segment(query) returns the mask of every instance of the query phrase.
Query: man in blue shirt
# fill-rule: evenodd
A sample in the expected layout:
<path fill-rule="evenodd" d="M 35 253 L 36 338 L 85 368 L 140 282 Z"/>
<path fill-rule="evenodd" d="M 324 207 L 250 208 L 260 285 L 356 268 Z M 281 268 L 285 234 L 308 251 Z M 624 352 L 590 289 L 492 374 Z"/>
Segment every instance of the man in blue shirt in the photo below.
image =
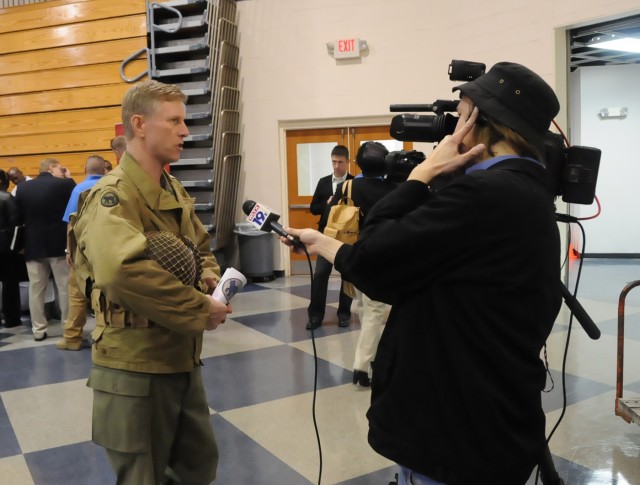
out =
<path fill-rule="evenodd" d="M 56 348 L 63 350 L 78 350 L 90 346 L 89 342 L 83 339 L 83 329 L 86 323 L 87 303 L 85 295 L 79 289 L 75 275 L 75 268 L 67 247 L 66 258 L 70 268 L 68 283 L 69 307 L 68 316 L 64 323 L 63 330 L 63 338 L 56 342 Z M 63 217 L 63 221 L 69 224 L 73 213 L 77 213 L 80 194 L 85 191 L 90 190 L 105 173 L 106 165 L 104 158 L 98 155 L 92 155 L 87 158 L 85 166 L 86 179 L 77 185 L 72 192 Z"/>

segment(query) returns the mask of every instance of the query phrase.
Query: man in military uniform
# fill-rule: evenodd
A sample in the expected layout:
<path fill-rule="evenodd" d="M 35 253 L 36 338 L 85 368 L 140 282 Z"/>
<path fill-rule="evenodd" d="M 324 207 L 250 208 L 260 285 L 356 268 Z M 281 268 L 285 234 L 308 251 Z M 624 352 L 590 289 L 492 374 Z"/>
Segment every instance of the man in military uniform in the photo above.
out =
<path fill-rule="evenodd" d="M 185 96 L 178 87 L 147 80 L 131 87 L 123 100 L 122 115 L 127 141 L 127 150 L 118 167 L 98 181 L 82 205 L 73 232 L 77 241 L 75 253 L 76 272 L 82 289 L 89 291 L 96 318 L 92 349 L 93 366 L 88 383 L 94 391 L 92 440 L 105 448 L 119 484 L 154 485 L 161 483 L 208 484 L 215 478 L 218 454 L 200 371 L 203 330 L 214 330 L 232 309 L 209 296 L 220 277 L 219 267 L 210 251 L 210 237 L 195 214 L 192 200 L 178 181 L 163 170 L 164 166 L 179 159 L 188 130 L 185 124 Z"/>

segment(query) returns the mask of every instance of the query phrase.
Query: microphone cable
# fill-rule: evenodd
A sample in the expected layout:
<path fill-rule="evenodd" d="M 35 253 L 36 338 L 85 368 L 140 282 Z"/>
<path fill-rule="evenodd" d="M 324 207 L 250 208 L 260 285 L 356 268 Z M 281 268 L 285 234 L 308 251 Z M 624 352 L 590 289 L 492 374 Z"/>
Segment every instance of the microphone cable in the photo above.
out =
<path fill-rule="evenodd" d="M 560 415 L 546 440 L 547 449 L 551 439 L 555 433 L 563 419 L 566 412 L 567 404 L 566 373 L 566 367 L 569 347 L 573 323 L 574 313 L 571 311 L 568 325 L 567 336 L 564 349 L 561 370 L 562 406 Z M 561 222 L 575 222 L 581 230 L 583 243 L 582 251 L 580 255 L 576 280 L 572 296 L 575 298 L 577 294 L 580 281 L 584 258 L 586 242 L 586 236 L 584 228 L 578 219 L 568 216 L 571 220 L 565 220 L 563 214 L 558 214 L 558 220 Z M 538 485 L 540 470 L 540 465 L 538 464 L 534 484 Z M 552 375 L 550 373 L 547 368 L 548 375 Z"/>
<path fill-rule="evenodd" d="M 311 339 L 313 351 L 314 365 L 314 375 L 312 401 L 312 417 L 319 455 L 319 469 L 317 485 L 321 485 L 323 466 L 323 456 L 319 431 L 316 413 L 317 392 L 318 374 L 318 360 L 317 349 L 315 339 L 314 330 L 312 327 L 311 332 Z M 311 294 L 313 294 L 314 280 L 314 274 L 310 256 L 305 245 L 301 245 L 306 256 L 309 267 L 309 271 L 311 282 Z"/>
<path fill-rule="evenodd" d="M 242 206 L 243 212 L 248 216 L 247 219 L 252 225 L 263 231 L 276 233 L 281 238 L 285 240 L 293 248 L 301 248 L 305 253 L 309 267 L 309 272 L 311 280 L 311 294 L 313 294 L 314 282 L 314 274 L 310 256 L 306 247 L 298 238 L 288 234 L 281 225 L 277 222 L 280 216 L 265 206 L 260 205 L 252 200 L 246 200 Z M 323 457 L 319 431 L 316 414 L 317 389 L 318 377 L 318 358 L 314 332 L 312 327 L 311 335 L 314 363 L 314 376 L 312 406 L 312 417 L 317 443 L 319 455 L 319 472 L 317 485 L 321 485 L 322 472 L 323 468 Z"/>
<path fill-rule="evenodd" d="M 546 445 L 549 459 L 552 463 L 549 446 L 549 442 L 555 433 L 566 414 L 567 402 L 566 377 L 566 366 L 574 316 L 574 311 L 570 308 L 571 313 L 568 324 L 567 336 L 564 349 L 561 370 L 562 396 L 562 406 L 560 415 L 546 440 Z M 593 216 L 579 218 L 566 214 L 556 214 L 556 221 L 568 224 L 573 223 L 577 224 L 580 229 L 582 236 L 582 250 L 580 254 L 575 284 L 573 292 L 571 296 L 575 299 L 577 295 L 579 285 L 583 266 L 586 243 L 586 236 L 584 228 L 580 221 L 593 219 L 598 217 L 601 212 L 601 207 L 599 199 L 594 194 L 594 199 L 597 205 L 597 211 Z M 565 146 L 570 147 L 571 145 L 567 137 L 555 120 L 551 120 L 559 132 L 564 142 Z M 551 379 L 552 385 L 551 390 L 542 392 L 552 392 L 554 385 L 548 366 L 546 347 L 546 342 L 544 348 L 545 363 L 547 368 L 547 373 Z M 571 247 L 568 243 L 564 261 L 561 267 L 564 267 L 570 258 Z M 540 473 L 540 464 L 536 468 L 535 480 L 534 484 L 537 485 Z M 571 226 L 569 225 L 569 241 L 571 241 Z"/>

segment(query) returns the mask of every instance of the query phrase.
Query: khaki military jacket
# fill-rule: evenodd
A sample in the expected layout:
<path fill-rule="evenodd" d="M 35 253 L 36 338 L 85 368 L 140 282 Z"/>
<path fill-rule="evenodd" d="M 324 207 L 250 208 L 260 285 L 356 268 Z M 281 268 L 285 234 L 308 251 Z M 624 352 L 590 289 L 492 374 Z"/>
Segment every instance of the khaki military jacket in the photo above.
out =
<path fill-rule="evenodd" d="M 168 231 L 182 234 L 194 242 L 203 258 L 202 288 L 206 290 L 203 278 L 211 277 L 218 282 L 220 274 L 219 266 L 210 250 L 210 237 L 194 212 L 193 201 L 179 182 L 167 174 L 163 174 L 164 189 L 156 184 L 127 152 L 121 160 L 119 166 L 96 183 L 83 204 L 73 230 L 77 243 L 75 258 L 78 278 L 91 278 L 93 283 L 92 306 L 96 314 L 96 327 L 93 333 L 92 359 L 95 365 L 138 372 L 165 373 L 187 372 L 199 365 L 203 331 L 209 317 L 210 297 L 194 286 L 186 286 L 174 275 L 146 256 L 147 241 L 145 231 Z"/>

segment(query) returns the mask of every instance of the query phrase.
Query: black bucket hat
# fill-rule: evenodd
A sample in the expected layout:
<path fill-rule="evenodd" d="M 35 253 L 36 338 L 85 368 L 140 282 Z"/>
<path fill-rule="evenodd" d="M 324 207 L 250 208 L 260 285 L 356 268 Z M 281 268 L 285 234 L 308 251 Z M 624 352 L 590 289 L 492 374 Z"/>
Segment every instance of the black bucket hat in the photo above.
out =
<path fill-rule="evenodd" d="M 453 91 L 459 90 L 462 94 L 468 96 L 479 109 L 483 113 L 517 132 L 530 143 L 542 147 L 545 135 L 549 128 L 550 124 L 559 111 L 559 102 L 552 88 L 538 75 L 526 67 L 516 63 L 506 62 L 501 62 L 494 65 L 487 73 L 468 83 L 453 88 Z"/>

